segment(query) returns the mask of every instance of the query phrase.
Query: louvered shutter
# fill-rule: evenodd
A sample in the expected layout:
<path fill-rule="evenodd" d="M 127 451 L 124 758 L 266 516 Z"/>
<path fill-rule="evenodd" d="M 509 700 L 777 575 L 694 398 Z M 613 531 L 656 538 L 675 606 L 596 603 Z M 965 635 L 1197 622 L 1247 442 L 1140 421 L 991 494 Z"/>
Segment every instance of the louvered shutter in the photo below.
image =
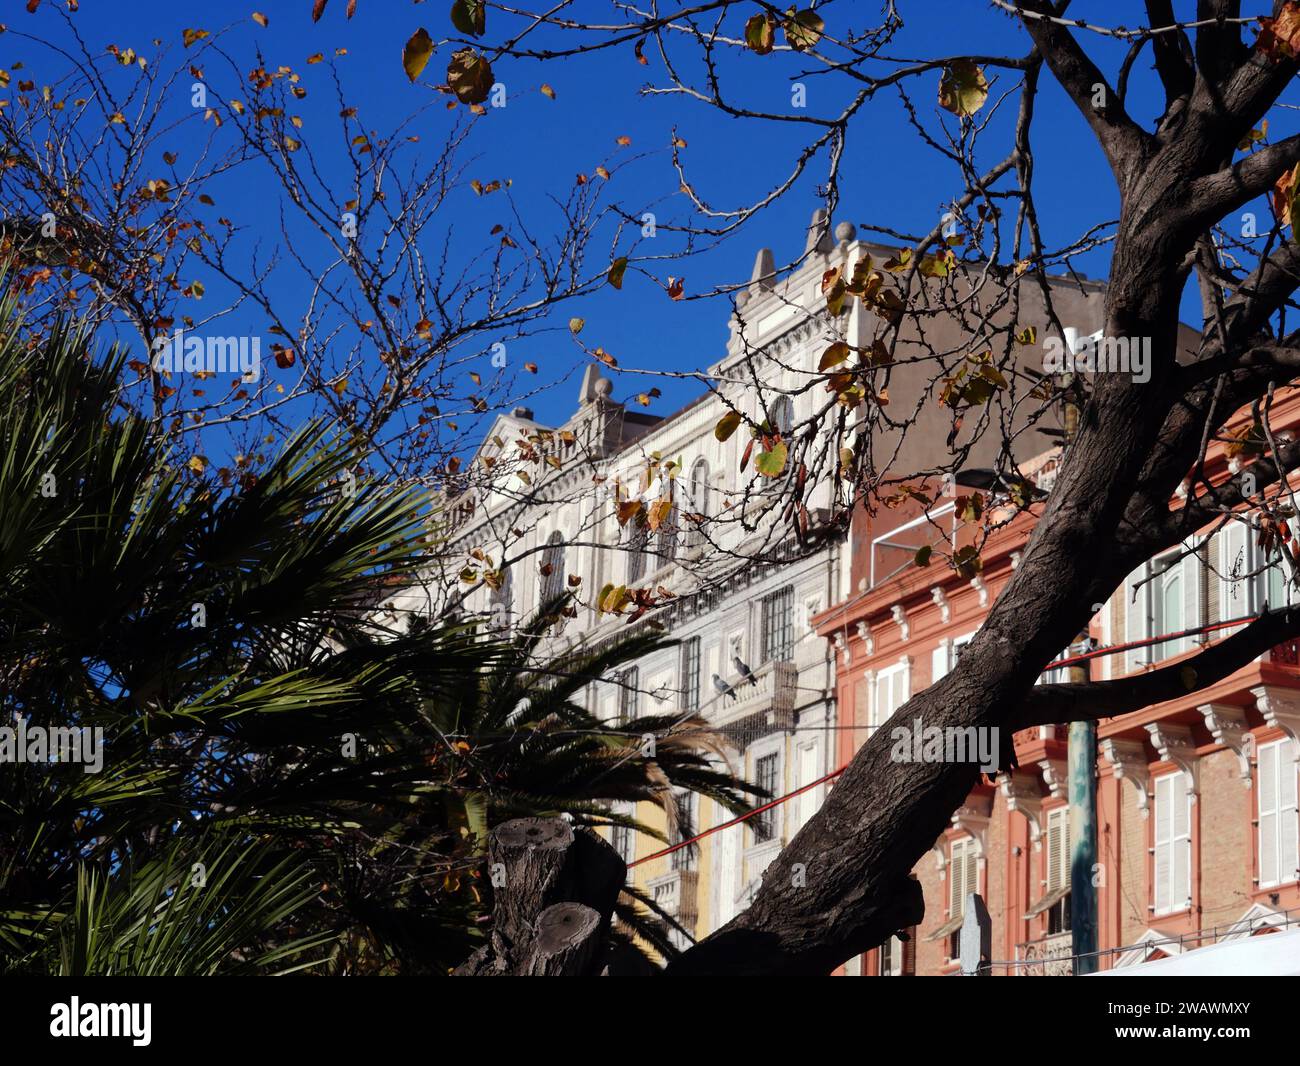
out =
<path fill-rule="evenodd" d="M 949 912 L 951 916 L 955 916 L 961 912 L 961 901 L 965 898 L 962 889 L 962 881 L 964 874 L 964 849 L 960 843 L 955 843 L 952 847 L 951 861 L 949 867 L 949 889 L 950 893 Z"/>
<path fill-rule="evenodd" d="M 1173 814 L 1173 843 L 1172 856 L 1173 868 L 1171 909 L 1180 910 L 1188 905 L 1190 894 L 1191 853 L 1190 842 L 1190 798 L 1186 790 L 1187 781 L 1184 772 L 1172 775 L 1171 785 Z"/>
<path fill-rule="evenodd" d="M 1182 560 L 1183 587 L 1183 616 L 1180 628 L 1184 630 L 1193 630 L 1202 626 L 1202 605 L 1201 582 L 1203 567 L 1201 556 L 1198 551 L 1194 550 Z M 1183 651 L 1192 650 L 1199 638 L 1197 635 L 1190 635 L 1181 642 Z M 1200 546 L 1195 537 L 1185 543 L 1187 548 L 1196 549 Z"/>
<path fill-rule="evenodd" d="M 977 859 L 974 847 L 968 844 L 966 858 L 966 870 L 963 888 L 962 907 L 962 912 L 964 915 L 964 905 L 966 897 L 977 890 Z"/>
<path fill-rule="evenodd" d="M 1061 828 L 1062 819 L 1059 811 L 1054 811 L 1049 814 L 1048 823 L 1048 843 L 1046 888 L 1050 892 L 1061 884 L 1064 855 L 1064 843 Z"/>
<path fill-rule="evenodd" d="M 903 944 L 902 975 L 914 975 L 916 970 L 915 956 L 916 952 L 917 927 L 913 926 L 907 930 L 908 938 Z"/>
<path fill-rule="evenodd" d="M 1261 886 L 1276 885 L 1279 880 L 1279 852 L 1278 769 L 1280 745 L 1269 744 L 1260 747 L 1258 757 L 1258 812 L 1259 852 L 1259 877 Z"/>
<path fill-rule="evenodd" d="M 1172 844 L 1171 778 L 1167 776 L 1158 779 L 1156 783 L 1155 812 L 1156 821 L 1154 831 L 1155 844 L 1153 869 L 1155 886 L 1154 901 L 1156 914 L 1167 913 L 1170 909 L 1170 863 Z"/>
<path fill-rule="evenodd" d="M 1150 582 L 1143 584 L 1148 572 L 1148 564 L 1144 564 L 1131 574 L 1124 584 L 1125 603 L 1125 641 L 1130 643 L 1151 637 L 1149 610 Z M 1131 672 L 1139 670 L 1152 658 L 1150 647 L 1129 649 L 1125 657 L 1126 667 Z"/>
<path fill-rule="evenodd" d="M 1279 798 L 1279 823 L 1280 845 L 1279 878 L 1283 881 L 1296 880 L 1300 867 L 1300 819 L 1298 815 L 1297 788 L 1297 767 L 1294 759 L 1296 742 L 1288 740 L 1278 746 Z"/>

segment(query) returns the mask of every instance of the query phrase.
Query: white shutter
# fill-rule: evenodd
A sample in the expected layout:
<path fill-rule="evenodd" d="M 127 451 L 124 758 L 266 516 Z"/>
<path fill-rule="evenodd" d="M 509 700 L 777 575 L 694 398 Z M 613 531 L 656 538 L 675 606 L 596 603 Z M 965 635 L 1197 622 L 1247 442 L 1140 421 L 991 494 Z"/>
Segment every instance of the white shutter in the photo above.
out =
<path fill-rule="evenodd" d="M 1202 565 L 1202 558 L 1194 549 L 1200 547 L 1197 538 L 1190 538 L 1184 546 L 1193 550 L 1192 554 L 1185 556 L 1181 564 L 1184 590 L 1183 597 L 1183 616 L 1181 630 L 1192 630 L 1201 627 L 1202 605 L 1201 583 Z M 1200 637 L 1194 634 L 1181 641 L 1183 651 L 1192 650 Z"/>
<path fill-rule="evenodd" d="M 1149 564 L 1143 564 L 1127 578 L 1124 586 L 1126 627 L 1124 640 L 1129 643 L 1146 639 L 1151 633 L 1149 610 L 1151 586 L 1150 582 L 1143 583 L 1148 574 Z M 1126 665 L 1130 672 L 1140 670 L 1145 663 L 1153 660 L 1152 648 L 1144 647 L 1129 650 L 1126 656 Z"/>
<path fill-rule="evenodd" d="M 798 767 L 799 777 L 798 782 L 801 787 L 809 784 L 818 778 L 818 749 L 814 744 L 799 748 Z M 798 828 L 802 828 L 815 812 L 818 806 L 820 789 L 810 789 L 799 796 Z"/>
<path fill-rule="evenodd" d="M 1047 868 L 1046 889 L 1050 892 L 1061 884 L 1062 869 L 1064 860 L 1063 841 L 1061 829 L 1061 812 L 1055 810 L 1049 813 L 1047 831 Z"/>
<path fill-rule="evenodd" d="M 953 843 L 951 850 L 951 860 L 949 869 L 950 885 L 950 895 L 949 910 L 952 917 L 964 914 L 964 905 L 967 895 L 975 889 L 976 856 L 970 838 L 963 838 Z"/>
<path fill-rule="evenodd" d="M 1155 792 L 1155 820 L 1154 838 L 1155 842 L 1153 867 L 1155 887 L 1154 896 L 1155 913 L 1160 914 L 1167 913 L 1170 909 L 1170 864 L 1172 844 L 1171 776 L 1157 778 Z"/>
<path fill-rule="evenodd" d="M 1259 842 L 1259 881 L 1262 888 L 1279 883 L 1278 782 L 1279 744 L 1269 744 L 1260 747 L 1258 757 L 1258 820 Z"/>
<path fill-rule="evenodd" d="M 1191 853 L 1190 842 L 1190 797 L 1186 790 L 1187 782 L 1185 773 L 1181 771 L 1172 776 L 1171 785 L 1173 813 L 1173 843 L 1172 854 L 1173 872 L 1171 902 L 1171 910 L 1181 910 L 1187 906 L 1190 897 Z"/>
<path fill-rule="evenodd" d="M 1248 592 L 1248 582 L 1242 578 L 1249 571 L 1246 547 L 1247 528 L 1242 522 L 1230 521 L 1218 534 L 1218 569 L 1220 576 L 1219 590 L 1221 619 L 1226 620 L 1241 617 L 1251 613 Z"/>
<path fill-rule="evenodd" d="M 1295 741 L 1287 740 L 1278 746 L 1279 793 L 1280 879 L 1285 882 L 1296 880 L 1300 869 L 1300 817 L 1298 816 L 1297 787 L 1298 774 L 1295 759 Z"/>
<path fill-rule="evenodd" d="M 932 671 L 931 676 L 932 684 L 938 681 L 950 671 L 950 655 L 951 641 L 943 640 L 932 652 Z"/>

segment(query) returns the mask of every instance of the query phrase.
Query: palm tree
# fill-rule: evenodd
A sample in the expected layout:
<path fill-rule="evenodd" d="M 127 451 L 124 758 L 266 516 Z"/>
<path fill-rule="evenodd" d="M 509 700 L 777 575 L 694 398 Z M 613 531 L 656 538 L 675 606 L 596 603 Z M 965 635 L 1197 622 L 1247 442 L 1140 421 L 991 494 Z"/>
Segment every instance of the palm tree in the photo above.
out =
<path fill-rule="evenodd" d="M 311 423 L 270 457 L 214 466 L 119 401 L 124 354 L 94 358 L 90 338 L 71 327 L 28 343 L 11 302 L 0 309 L 0 760 L 6 734 L 80 730 L 102 739 L 102 772 L 72 761 L 25 761 L 12 743 L 0 770 L 0 972 L 59 973 L 448 972 L 480 939 L 488 892 L 479 875 L 487 829 L 504 817 L 565 812 L 583 825 L 611 824 L 610 802 L 647 799 L 672 811 L 672 788 L 695 789 L 739 811 L 752 790 L 713 767 L 716 739 L 697 721 L 656 715 L 612 729 L 589 717 L 577 698 L 582 687 L 651 645 L 648 636 L 541 665 L 538 650 L 553 611 L 530 623 L 513 642 L 491 639 L 473 620 L 388 628 L 373 608 L 386 589 L 413 580 L 426 557 L 432 502 L 423 492 L 354 477 L 363 460 L 345 434 Z M 658 927 L 632 912 L 654 944 Z M 646 732 L 658 738 L 652 756 L 641 747 Z"/>

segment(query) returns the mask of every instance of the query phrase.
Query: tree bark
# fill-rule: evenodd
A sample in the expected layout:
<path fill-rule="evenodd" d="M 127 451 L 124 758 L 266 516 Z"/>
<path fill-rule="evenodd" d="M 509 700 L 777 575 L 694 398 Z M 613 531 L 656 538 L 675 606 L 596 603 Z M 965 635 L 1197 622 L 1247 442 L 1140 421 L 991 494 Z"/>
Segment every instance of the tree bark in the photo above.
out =
<path fill-rule="evenodd" d="M 603 955 L 611 915 L 626 874 L 626 865 L 614 849 L 590 830 L 575 829 L 561 818 L 529 818 L 514 819 L 494 828 L 489 837 L 489 875 L 494 888 L 493 927 L 488 942 L 454 972 L 459 976 L 571 976 L 595 972 Z"/>

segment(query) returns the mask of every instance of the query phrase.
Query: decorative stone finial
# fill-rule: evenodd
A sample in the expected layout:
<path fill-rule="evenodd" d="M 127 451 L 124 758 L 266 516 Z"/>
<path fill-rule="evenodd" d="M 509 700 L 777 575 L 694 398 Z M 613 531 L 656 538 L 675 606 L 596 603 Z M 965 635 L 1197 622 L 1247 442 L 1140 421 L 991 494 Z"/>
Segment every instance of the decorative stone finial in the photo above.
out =
<path fill-rule="evenodd" d="M 826 253 L 830 251 L 832 247 L 830 236 L 829 218 L 824 208 L 818 208 L 813 214 L 808 230 L 805 248 L 805 254 L 815 251 Z"/>

